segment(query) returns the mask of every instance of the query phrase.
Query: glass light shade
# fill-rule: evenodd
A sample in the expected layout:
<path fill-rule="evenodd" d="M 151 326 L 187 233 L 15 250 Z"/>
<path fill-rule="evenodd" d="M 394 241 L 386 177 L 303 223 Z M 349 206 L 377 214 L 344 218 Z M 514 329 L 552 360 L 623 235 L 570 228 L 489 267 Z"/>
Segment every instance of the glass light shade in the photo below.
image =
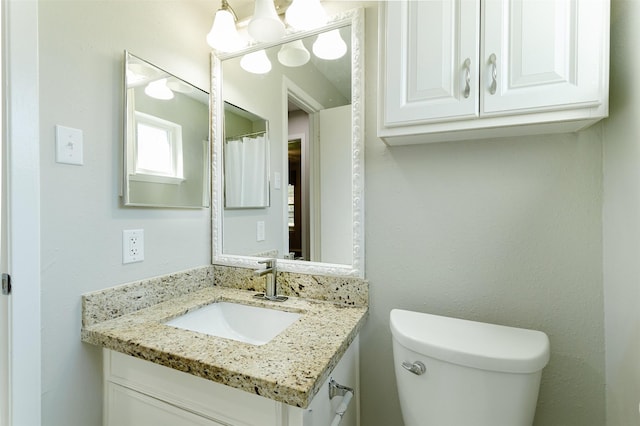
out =
<path fill-rule="evenodd" d="M 143 82 L 151 77 L 152 73 L 150 72 L 149 68 L 142 64 L 134 63 L 128 63 L 126 71 L 126 75 L 127 85 L 131 86 L 139 83 Z"/>
<path fill-rule="evenodd" d="M 248 34 L 254 39 L 259 42 L 272 42 L 277 41 L 285 35 L 285 28 L 284 24 L 279 18 L 276 11 L 275 6 L 272 0 L 256 0 L 254 14 L 248 25 Z"/>
<path fill-rule="evenodd" d="M 234 18 L 232 14 L 229 10 L 221 9 L 216 12 L 211 29 L 206 38 L 208 45 L 215 49 L 224 52 L 232 52 L 240 49 L 246 46 L 246 42 L 241 37 L 237 31 Z"/>
<path fill-rule="evenodd" d="M 301 30 L 310 30 L 318 28 L 326 24 L 327 20 L 327 15 L 319 0 L 293 0 L 293 2 L 286 11 L 285 18 L 287 24 L 296 29 Z"/>
<path fill-rule="evenodd" d="M 288 67 L 298 67 L 306 64 L 309 60 L 311 55 L 304 45 L 302 40 L 296 40 L 282 46 L 278 53 L 278 59 L 280 63 Z"/>
<path fill-rule="evenodd" d="M 347 51 L 347 46 L 340 34 L 338 29 L 319 34 L 312 47 L 313 52 L 318 58 L 326 60 L 334 60 L 342 57 Z"/>
<path fill-rule="evenodd" d="M 258 74 L 264 74 L 268 73 L 272 69 L 272 65 L 266 54 L 265 49 L 261 50 L 244 55 L 240 62 L 241 67 L 246 71 L 251 73 Z"/>
<path fill-rule="evenodd" d="M 173 99 L 174 95 L 173 91 L 167 86 L 167 79 L 165 78 L 155 81 L 151 82 L 145 87 L 144 92 L 149 96 L 156 99 L 163 100 L 168 100 Z"/>

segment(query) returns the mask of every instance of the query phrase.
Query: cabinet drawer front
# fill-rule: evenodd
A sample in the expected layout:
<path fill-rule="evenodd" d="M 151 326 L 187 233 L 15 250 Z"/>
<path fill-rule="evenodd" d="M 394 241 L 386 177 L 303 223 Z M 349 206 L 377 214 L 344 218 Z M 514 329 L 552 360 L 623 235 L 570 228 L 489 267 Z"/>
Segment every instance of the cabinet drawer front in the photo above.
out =
<path fill-rule="evenodd" d="M 543 111 L 593 107 L 600 105 L 607 75 L 602 41 L 608 12 L 607 2 L 603 0 L 485 0 L 482 26 L 481 75 L 481 116 L 512 114 Z M 495 75 L 496 87 L 494 95 L 489 92 Z M 491 55 L 495 55 L 495 66 L 491 61 Z"/>
<path fill-rule="evenodd" d="M 113 406 L 107 408 L 105 426 L 121 426 L 125 425 L 148 426 L 224 426 L 223 424 L 194 414 L 140 393 L 112 383 L 107 384 L 108 399 Z"/>
<path fill-rule="evenodd" d="M 383 96 L 384 126 L 389 127 L 418 123 L 476 117 L 478 113 L 479 2 L 467 0 L 437 0 L 425 2 L 407 1 L 387 2 L 381 9 L 381 25 L 380 29 L 381 49 L 380 55 L 381 85 L 380 95 Z"/>
<path fill-rule="evenodd" d="M 275 401 L 156 364 L 106 349 L 103 352 L 105 373 L 105 380 L 140 392 L 155 398 L 184 408 L 189 411 L 216 420 L 222 424 L 229 424 L 247 426 L 262 426 L 279 424 L 282 415 L 283 405 Z"/>

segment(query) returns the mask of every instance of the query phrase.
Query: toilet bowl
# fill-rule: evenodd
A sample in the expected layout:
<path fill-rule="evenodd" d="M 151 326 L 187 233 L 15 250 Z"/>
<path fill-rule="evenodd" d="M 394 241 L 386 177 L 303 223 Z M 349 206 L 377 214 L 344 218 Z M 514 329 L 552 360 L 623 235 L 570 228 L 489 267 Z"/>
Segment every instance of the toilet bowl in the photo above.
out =
<path fill-rule="evenodd" d="M 399 397 L 405 426 L 531 426 L 533 422 L 542 370 L 549 360 L 549 341 L 547 335 L 542 332 L 394 309 L 390 314 L 390 326 L 392 334 L 395 371 Z"/>

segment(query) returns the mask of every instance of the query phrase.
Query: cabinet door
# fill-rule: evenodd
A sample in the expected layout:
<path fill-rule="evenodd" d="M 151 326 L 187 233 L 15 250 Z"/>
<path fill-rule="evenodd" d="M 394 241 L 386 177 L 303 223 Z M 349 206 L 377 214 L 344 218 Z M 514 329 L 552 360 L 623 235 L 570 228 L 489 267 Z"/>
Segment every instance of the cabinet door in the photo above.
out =
<path fill-rule="evenodd" d="M 223 424 L 192 413 L 161 401 L 112 383 L 108 383 L 106 389 L 109 394 L 108 398 L 109 404 L 106 408 L 104 426 L 223 426 Z"/>
<path fill-rule="evenodd" d="M 381 36 L 380 67 L 381 98 L 382 124 L 387 127 L 478 117 L 479 104 L 478 97 L 479 14 L 480 0 L 451 0 L 405 1 L 385 2 L 379 18 L 384 20 Z"/>
<path fill-rule="evenodd" d="M 603 57 L 603 19 L 609 15 L 605 11 L 605 0 L 484 0 L 482 16 L 481 79 L 481 116 L 500 115 L 599 106 L 603 89 L 603 69 L 606 63 Z M 490 90 L 493 83 L 495 91 Z"/>

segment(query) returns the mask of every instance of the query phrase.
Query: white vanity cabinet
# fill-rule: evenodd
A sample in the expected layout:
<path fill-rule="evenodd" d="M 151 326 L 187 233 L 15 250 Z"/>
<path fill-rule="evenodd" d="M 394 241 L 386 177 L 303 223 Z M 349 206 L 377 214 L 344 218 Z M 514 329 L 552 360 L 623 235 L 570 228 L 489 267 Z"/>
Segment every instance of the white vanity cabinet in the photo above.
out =
<path fill-rule="evenodd" d="M 342 400 L 339 396 L 329 400 L 328 380 L 324 383 L 308 407 L 304 409 L 291 406 L 247 392 L 110 350 L 103 350 L 104 375 L 104 426 L 200 426 L 204 425 L 247 426 L 331 426 Z M 359 426 L 358 338 L 356 338 L 329 376 L 341 384 L 354 389 L 355 393 L 339 426 Z"/>
<path fill-rule="evenodd" d="M 531 134 L 575 131 L 590 125 L 608 115 L 609 39 L 609 0 L 443 0 L 415 1 L 401 0 L 381 3 L 379 11 L 379 49 L 378 135 L 391 145 Z"/>

